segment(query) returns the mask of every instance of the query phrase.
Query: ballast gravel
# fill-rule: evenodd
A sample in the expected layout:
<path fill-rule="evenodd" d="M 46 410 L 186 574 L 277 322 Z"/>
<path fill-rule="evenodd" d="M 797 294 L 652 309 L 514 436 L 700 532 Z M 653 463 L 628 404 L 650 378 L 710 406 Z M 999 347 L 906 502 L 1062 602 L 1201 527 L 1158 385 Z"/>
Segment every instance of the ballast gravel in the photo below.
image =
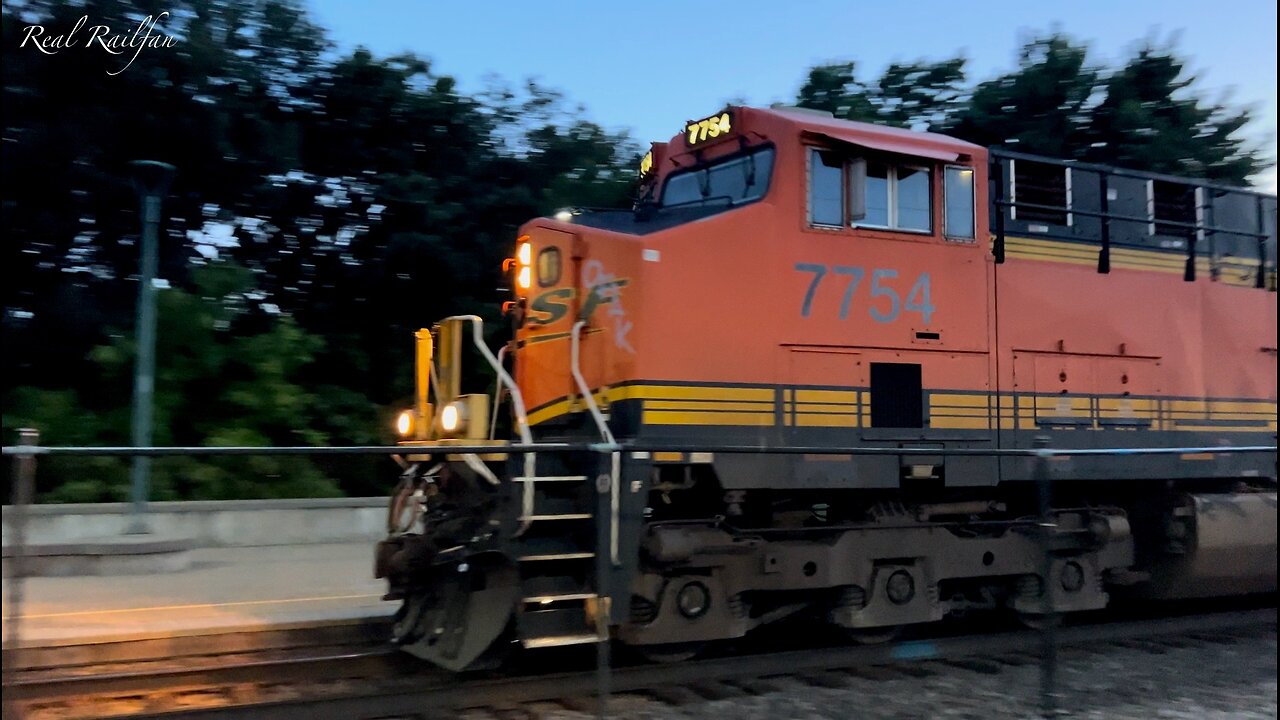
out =
<path fill-rule="evenodd" d="M 905 719 L 1008 720 L 1040 717 L 1040 670 L 1037 658 L 1029 657 L 1014 665 L 989 660 L 951 664 L 933 661 L 863 673 L 834 671 L 716 685 L 713 693 L 694 683 L 678 692 L 655 695 L 621 693 L 610 698 L 609 717 L 624 720 L 723 718 L 731 720 L 772 720 L 783 718 L 813 720 L 901 718 Z M 1059 717 L 1114 720 L 1271 720 L 1277 717 L 1277 638 L 1273 627 L 1263 633 L 1214 639 L 1181 639 L 1101 646 L 1095 649 L 1064 648 L 1059 652 L 1057 712 Z M 550 720 L 578 720 L 595 716 L 549 702 L 521 707 L 522 717 Z M 470 720 L 484 720 L 505 714 L 475 710 L 463 715 Z"/>

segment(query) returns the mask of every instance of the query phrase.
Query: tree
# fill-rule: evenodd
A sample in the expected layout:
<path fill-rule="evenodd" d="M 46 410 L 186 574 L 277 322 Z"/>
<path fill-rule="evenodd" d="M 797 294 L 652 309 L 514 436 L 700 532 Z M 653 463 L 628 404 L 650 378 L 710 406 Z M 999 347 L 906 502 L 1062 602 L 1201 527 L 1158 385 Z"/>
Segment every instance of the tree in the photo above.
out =
<path fill-rule="evenodd" d="M 799 92 L 796 104 L 800 107 L 830 112 L 835 117 L 850 120 L 873 122 L 879 119 L 877 108 L 871 97 L 873 91 L 857 80 L 855 75 L 856 63 L 849 62 L 823 65 L 812 68 Z"/>
<path fill-rule="evenodd" d="M 57 386 L 78 375 L 86 352 L 102 338 L 101 327 L 126 325 L 136 297 L 138 215 L 127 162 L 145 157 L 170 162 L 180 169 L 165 205 L 166 235 L 162 240 L 160 276 L 180 285 L 196 249 L 185 242 L 188 231 L 203 226 L 207 205 L 240 197 L 267 172 L 288 170 L 290 158 L 296 157 L 294 115 L 307 102 L 299 95 L 327 43 L 317 28 L 302 20 L 297 6 L 282 0 L 227 0 L 171 3 L 44 0 L 4 8 L 4 119 L 10 141 L 2 145 L 0 219 L 7 231 L 3 259 L 12 276 L 5 286 L 4 330 L 12 352 L 5 353 L 4 371 L 10 382 Z M 115 28 L 134 27 L 139 17 L 169 12 L 159 28 L 182 39 L 176 47 L 145 50 L 127 70 L 109 78 L 105 72 L 119 70 L 120 60 L 104 52 L 67 51 L 52 55 L 17 49 L 23 26 L 37 21 L 52 29 L 69 29 L 82 14 Z M 261 66 L 255 53 L 269 55 L 272 65 Z"/>
<path fill-rule="evenodd" d="M 330 439 L 321 427 L 350 431 L 332 412 L 344 399 L 317 394 L 301 380 L 324 343 L 287 317 L 267 316 L 249 302 L 251 272 L 227 263 L 218 263 L 193 271 L 194 293 L 170 288 L 159 292 L 155 418 L 155 443 L 162 445 L 261 446 L 273 445 L 323 445 Z M 133 336 L 121 334 L 90 352 L 91 373 L 101 381 L 78 391 L 17 388 L 5 399 L 5 426 L 40 426 L 46 444 L 127 445 L 130 381 L 135 349 Z M 340 496 L 339 486 L 322 471 L 321 464 L 305 457 L 247 456 L 211 459 L 187 457 L 158 459 L 154 464 L 152 499 Z M 47 501 L 120 501 L 128 496 L 127 459 L 102 458 L 86 464 L 77 459 L 55 458 L 41 465 L 43 498 Z M 347 418 L 366 428 L 374 426 L 377 411 L 367 405 L 360 417 Z"/>
<path fill-rule="evenodd" d="M 1185 74 L 1185 63 L 1176 56 L 1172 47 L 1159 48 L 1147 43 L 1122 68 L 1108 76 L 1103 85 L 1106 97 L 1091 113 L 1087 130 L 1088 145 L 1077 149 L 1076 156 L 1093 161 L 1180 175 L 1186 175 L 1240 183 L 1265 167 L 1259 148 L 1246 145 L 1236 134 L 1252 119 L 1249 109 L 1232 109 L 1218 103 L 1209 103 L 1194 90 L 1195 77 Z"/>
<path fill-rule="evenodd" d="M 923 62 L 904 64 L 893 63 L 887 68 L 878 83 L 879 114 L 888 124 L 915 129 L 925 129 L 942 126 L 959 107 L 964 93 L 965 62 L 963 58 L 957 57 L 935 63 Z"/>
<path fill-rule="evenodd" d="M 335 58 L 324 53 L 331 45 L 296 0 L 182 0 L 160 8 L 149 0 L 37 0 L 3 10 L 5 123 L 0 211 L 7 233 L 3 257 L 15 281 L 5 285 L 5 371 L 6 428 L 26 421 L 54 429 L 51 442 L 122 443 L 128 418 L 139 218 L 126 162 L 144 156 L 176 164 L 179 174 L 165 205 L 160 276 L 173 286 L 161 299 L 162 381 L 175 390 L 157 394 L 158 442 L 370 443 L 389 440 L 389 419 L 411 396 L 412 331 L 450 314 L 480 314 L 497 342 L 507 330 L 499 315 L 502 259 L 511 252 L 519 224 L 567 205 L 626 205 L 634 182 L 638 150 L 626 137 L 589 122 L 561 95 L 531 84 L 503 98 L 461 95 L 452 78 L 433 73 L 430 61 L 410 54 L 379 59 L 363 48 Z M 161 29 L 181 40 L 175 49 L 143 51 L 132 68 L 105 83 L 106 53 L 14 53 L 24 23 L 70 28 L 83 13 L 118 28 L 162 9 L 171 12 Z M 157 498 L 279 492 L 280 487 L 319 487 L 335 476 L 349 492 L 385 492 L 374 457 L 296 465 L 300 486 L 285 476 L 270 487 L 237 486 L 217 463 L 201 463 L 170 475 L 157 464 Z M 123 478 L 103 472 L 66 491 L 77 497 L 120 497 Z M 209 318 L 211 297 L 236 310 L 217 329 L 163 318 Z M 271 343 L 299 362 L 287 367 L 246 364 L 242 357 L 272 358 Z M 288 430 L 257 399 L 300 411 Z M 82 419 L 74 436 L 42 406 Z M 245 414 L 245 425 L 206 411 L 216 405 Z M 211 292 L 214 277 L 231 278 L 234 289 Z M 470 380 L 481 389 L 489 379 L 479 366 Z M 191 415 L 188 397 L 202 398 L 205 409 Z"/>
<path fill-rule="evenodd" d="M 1245 142 L 1238 133 L 1253 119 L 1252 111 L 1206 100 L 1172 46 L 1143 45 L 1120 69 L 1110 70 L 1090 64 L 1086 46 L 1059 32 L 1030 39 L 1018 52 L 1018 69 L 966 90 L 963 58 L 890 65 L 874 85 L 857 81 L 854 62 L 821 65 L 811 69 L 796 99 L 799 106 L 829 111 L 836 117 L 941 132 L 984 146 L 998 146 L 1034 154 L 1242 184 L 1266 166 L 1262 148 Z"/>
<path fill-rule="evenodd" d="M 1071 159 L 1087 145 L 1087 103 L 1094 94 L 1099 72 L 1086 63 L 1086 48 L 1057 33 L 1046 37 L 1033 39 L 1020 50 L 1018 70 L 977 86 L 968 104 L 944 128 L 950 134 L 983 146 L 1004 146 L 1024 152 Z"/>
<path fill-rule="evenodd" d="M 839 118 L 884 124 L 921 130 L 944 123 L 961 98 L 965 59 L 958 57 L 938 62 L 893 63 L 889 66 L 874 85 L 869 86 L 856 79 L 856 66 L 853 62 L 822 65 L 810 70 L 808 77 L 798 94 L 797 106 L 826 111 Z"/>

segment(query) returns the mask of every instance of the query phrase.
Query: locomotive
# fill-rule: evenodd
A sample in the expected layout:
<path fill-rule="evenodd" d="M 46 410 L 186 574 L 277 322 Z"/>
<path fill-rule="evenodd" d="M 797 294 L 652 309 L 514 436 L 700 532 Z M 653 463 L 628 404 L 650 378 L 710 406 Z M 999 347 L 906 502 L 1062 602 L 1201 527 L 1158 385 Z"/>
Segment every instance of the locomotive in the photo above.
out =
<path fill-rule="evenodd" d="M 678 658 L 784 618 L 807 615 L 859 641 L 885 640 L 901 628 L 972 610 L 1008 610 L 1032 625 L 1053 614 L 1102 609 L 1116 593 L 1154 600 L 1274 591 L 1276 587 L 1276 452 L 1079 455 L 1053 458 L 1048 560 L 1042 548 L 1033 465 L 1027 458 L 976 452 L 1048 446 L 1067 449 L 1274 446 L 1276 437 L 1276 197 L 1236 187 L 985 148 L 942 135 L 846 121 L 803 109 L 730 107 L 653 146 L 642 161 L 640 199 L 630 211 L 567 210 L 523 225 L 509 266 L 515 298 L 504 306 L 515 337 L 495 354 L 485 346 L 479 317 L 452 317 L 417 333 L 416 403 L 397 418 L 403 472 L 390 503 L 388 537 L 377 545 L 375 573 L 403 603 L 394 620 L 394 642 L 452 671 L 484 666 L 509 649 L 619 641 L 655 658 Z M 481 362 L 497 377 L 498 392 L 462 394 L 463 369 Z M 511 432 L 495 437 L 499 415 L 509 417 Z"/>

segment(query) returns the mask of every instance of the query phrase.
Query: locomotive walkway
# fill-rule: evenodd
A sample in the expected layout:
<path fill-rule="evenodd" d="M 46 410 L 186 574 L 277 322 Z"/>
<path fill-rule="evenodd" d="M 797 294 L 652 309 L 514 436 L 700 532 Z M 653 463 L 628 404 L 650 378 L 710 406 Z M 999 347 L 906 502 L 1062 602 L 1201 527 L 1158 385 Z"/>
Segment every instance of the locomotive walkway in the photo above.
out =
<path fill-rule="evenodd" d="M 333 621 L 392 615 L 398 603 L 380 601 L 386 582 L 373 579 L 372 542 L 193 549 L 190 569 L 177 572 L 133 575 L 73 577 L 26 577 L 19 626 L 22 647 L 35 647 L 77 642 L 151 638 L 260 629 L 272 626 L 302 626 Z M 6 639 L 14 618 L 6 595 L 3 607 L 3 629 Z"/>

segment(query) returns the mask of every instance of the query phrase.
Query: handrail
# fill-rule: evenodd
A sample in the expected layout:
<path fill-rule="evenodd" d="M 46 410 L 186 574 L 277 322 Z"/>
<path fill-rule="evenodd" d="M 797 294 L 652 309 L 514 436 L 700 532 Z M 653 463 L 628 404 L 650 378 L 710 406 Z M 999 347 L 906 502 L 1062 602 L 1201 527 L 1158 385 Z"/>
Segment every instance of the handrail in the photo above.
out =
<path fill-rule="evenodd" d="M 500 383 L 504 383 L 509 387 L 511 394 L 516 417 L 517 430 L 520 435 L 522 443 L 532 444 L 532 437 L 528 428 L 527 415 L 522 395 L 514 380 L 498 361 L 486 345 L 483 338 L 483 320 L 477 315 L 459 315 L 445 318 L 444 321 L 458 320 L 471 322 L 473 329 L 473 341 L 477 349 L 495 372 Z"/>
<path fill-rule="evenodd" d="M 1226 455 L 1271 452 L 1277 452 L 1277 445 L 1140 447 L 1134 448 L 979 448 L 969 447 L 947 448 L 891 447 L 880 446 L 854 447 L 831 445 L 748 445 L 638 441 L 629 441 L 623 444 L 552 442 L 500 445 L 427 444 L 376 446 L 51 446 L 25 444 L 20 440 L 18 444 L 3 446 L 0 456 L 85 456 L 108 457 L 135 456 L 165 457 L 186 455 L 201 456 L 223 456 L 392 455 L 450 453 L 527 453 L 626 452 L 637 453 L 672 452 L 701 452 L 749 455 L 771 454 L 796 455 L 800 454 L 877 456 L 924 455 L 951 457 L 1061 457 L 1197 455 L 1206 454 Z"/>
<path fill-rule="evenodd" d="M 608 427 L 588 385 L 580 370 L 580 331 L 587 323 L 583 320 L 577 320 L 571 330 L 571 373 L 580 392 L 605 442 L 611 444 L 616 444 L 615 438 Z"/>
<path fill-rule="evenodd" d="M 1271 199 L 1277 195 L 1248 187 L 1235 186 L 1184 176 L 1122 168 L 1096 163 L 1058 158 L 1053 158 L 994 147 L 987 150 L 990 159 L 1002 159 L 1023 160 L 1063 168 L 1098 173 L 1138 180 L 1154 180 L 1204 188 L 1222 192 L 1228 192 Z"/>
<path fill-rule="evenodd" d="M 490 427 L 488 435 L 490 441 L 495 439 L 498 410 L 502 395 L 502 385 L 499 381 L 495 386 L 494 398 L 491 407 L 491 416 Z M 499 365 L 503 365 L 506 354 L 509 346 L 505 344 L 499 349 L 496 359 Z"/>
<path fill-rule="evenodd" d="M 1265 239 L 1270 237 L 1269 233 L 1244 230 L 1237 230 L 1194 222 L 1187 222 L 1113 213 L 1105 211 L 1094 211 L 1072 206 L 1060 206 L 1026 202 L 1000 200 L 995 203 L 999 208 L 1017 208 L 1058 212 L 1113 221 L 1141 224 L 1154 224 L 1193 231 L 1203 231 L 1207 233 L 1233 235 L 1257 239 Z"/>
<path fill-rule="evenodd" d="M 581 371 L 580 362 L 580 352 L 581 330 L 587 323 L 583 320 L 578 320 L 571 328 L 571 373 L 593 419 L 605 443 L 616 447 L 616 440 L 608 426 Z M 619 563 L 619 533 L 618 529 L 620 510 L 620 499 L 618 490 L 620 469 L 620 453 L 616 450 L 611 453 L 610 476 L 610 508 L 611 512 L 610 535 L 610 549 L 611 561 L 616 567 Z"/>
<path fill-rule="evenodd" d="M 532 436 L 528 426 L 527 413 L 521 392 L 513 379 L 485 344 L 483 337 L 483 320 L 475 315 L 461 315 L 445 318 L 445 322 L 453 320 L 471 321 L 473 330 L 473 341 L 477 349 L 496 373 L 500 386 L 504 383 L 508 386 L 512 399 L 517 431 L 523 444 L 533 445 Z M 534 490 L 532 482 L 526 482 L 523 497 L 521 524 L 515 535 L 520 537 L 528 528 L 533 514 Z M 536 475 L 536 452 L 524 453 L 524 477 L 532 477 Z"/>

